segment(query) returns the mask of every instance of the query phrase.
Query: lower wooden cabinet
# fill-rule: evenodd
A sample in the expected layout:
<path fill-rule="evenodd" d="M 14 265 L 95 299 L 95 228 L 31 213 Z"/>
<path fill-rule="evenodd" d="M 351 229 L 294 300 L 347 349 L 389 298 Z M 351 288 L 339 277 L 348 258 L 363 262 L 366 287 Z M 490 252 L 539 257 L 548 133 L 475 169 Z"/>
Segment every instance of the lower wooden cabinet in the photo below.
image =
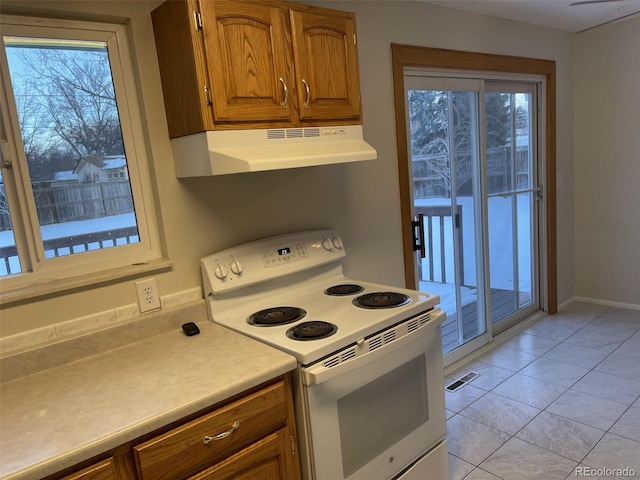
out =
<path fill-rule="evenodd" d="M 114 467 L 114 460 L 112 457 L 70 475 L 63 477 L 63 480 L 117 480 L 120 478 L 116 474 Z"/>
<path fill-rule="evenodd" d="M 69 470 L 48 478 L 66 480 L 200 480 L 223 479 L 246 480 L 253 479 L 276 480 L 300 480 L 300 472 L 290 379 L 287 375 L 222 404 L 217 405 L 199 415 L 172 424 L 103 454 L 109 458 L 84 468 L 84 463 L 77 472 L 69 474 Z"/>
<path fill-rule="evenodd" d="M 291 448 L 293 448 L 293 440 L 286 427 L 258 441 L 223 461 L 189 478 L 189 480 L 247 480 L 251 479 L 284 480 L 299 478 Z"/>
<path fill-rule="evenodd" d="M 286 431 L 288 421 L 287 394 L 284 382 L 280 381 L 251 394 L 135 447 L 134 452 L 140 479 L 145 480 L 168 480 L 185 477 L 226 458 L 284 427 Z M 289 456 L 296 454 L 289 449 Z"/>

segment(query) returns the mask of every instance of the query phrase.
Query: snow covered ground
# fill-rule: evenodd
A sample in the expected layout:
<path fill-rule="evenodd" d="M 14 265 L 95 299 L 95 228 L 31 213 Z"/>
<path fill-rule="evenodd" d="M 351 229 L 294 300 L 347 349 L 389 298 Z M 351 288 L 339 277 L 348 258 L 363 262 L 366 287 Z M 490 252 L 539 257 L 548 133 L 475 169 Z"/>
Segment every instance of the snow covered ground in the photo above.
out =
<path fill-rule="evenodd" d="M 512 218 L 513 198 L 493 197 L 488 199 L 489 230 L 490 288 L 509 290 L 514 290 L 514 239 L 517 239 L 517 247 L 518 287 L 520 291 L 531 291 L 532 273 L 531 248 L 532 244 L 531 217 L 531 206 L 532 198 L 530 194 L 519 195 L 517 203 L 517 225 L 513 224 Z M 461 288 L 461 300 L 463 306 L 476 301 L 476 245 L 475 238 L 473 201 L 471 197 L 457 197 L 458 204 L 462 206 L 463 253 L 464 261 L 464 284 Z M 441 307 L 450 315 L 456 311 L 454 277 L 453 246 L 451 216 L 445 219 L 445 236 L 444 240 L 447 283 L 421 281 L 419 288 L 426 292 L 441 295 Z M 441 261 L 439 231 L 436 231 L 432 239 L 434 247 L 434 270 L 439 270 Z M 419 206 L 451 206 L 450 199 L 416 199 L 415 203 Z M 422 278 L 428 279 L 428 262 L 423 260 L 423 271 Z M 441 280 L 437 274 L 435 280 Z"/>
<path fill-rule="evenodd" d="M 41 227 L 41 233 L 43 240 L 62 238 L 66 238 L 75 235 L 91 233 L 129 227 L 136 226 L 135 213 L 126 213 L 128 214 L 113 215 L 95 219 L 48 225 Z M 12 231 L 2 231 L 0 234 L 0 247 L 12 246 L 15 245 L 14 239 Z"/>
<path fill-rule="evenodd" d="M 41 233 L 43 241 L 61 238 L 67 238 L 75 235 L 79 235 L 136 226 L 135 213 L 128 213 L 127 214 L 113 215 L 95 219 L 47 225 L 41 227 Z M 14 235 L 12 231 L 2 231 L 0 234 L 0 248 L 15 245 Z M 17 257 L 10 257 L 9 260 L 11 272 L 17 274 L 20 270 L 20 265 Z M 6 268 L 3 261 L 0 264 L 0 276 L 7 275 Z M 48 259 L 55 255 L 51 252 L 45 252 Z M 100 248 L 96 243 L 95 247 L 89 246 L 89 250 Z"/>

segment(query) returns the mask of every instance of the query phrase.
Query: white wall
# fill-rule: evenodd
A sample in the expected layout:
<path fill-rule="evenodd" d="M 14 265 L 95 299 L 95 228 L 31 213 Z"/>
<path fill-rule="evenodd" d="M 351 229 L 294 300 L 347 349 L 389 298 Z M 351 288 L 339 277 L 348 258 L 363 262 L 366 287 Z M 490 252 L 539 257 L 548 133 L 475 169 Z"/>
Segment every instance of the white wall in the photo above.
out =
<path fill-rule="evenodd" d="M 390 44 L 395 43 L 556 60 L 557 77 L 557 170 L 564 180 L 557 190 L 558 270 L 558 304 L 574 296 L 573 227 L 573 151 L 572 44 L 574 35 L 570 33 L 418 2 L 402 1 L 317 1 L 308 3 L 354 11 L 357 16 L 365 138 L 379 151 L 378 165 L 369 172 L 369 182 L 353 182 L 358 190 L 358 198 L 366 199 L 372 207 L 380 208 L 390 215 L 389 228 L 380 228 L 373 225 L 362 225 L 353 233 L 359 236 L 356 255 L 350 254 L 350 260 L 357 263 L 358 271 L 385 281 L 402 282 L 402 260 L 399 209 L 394 105 L 393 101 Z M 384 256 L 382 265 L 366 264 L 367 260 L 375 257 L 378 245 L 386 245 L 388 253 Z"/>
<path fill-rule="evenodd" d="M 575 45 L 575 88 L 574 92 L 575 112 L 575 181 L 576 185 L 575 222 L 576 296 L 640 306 L 640 17 L 622 22 L 612 24 L 577 35 Z"/>
<path fill-rule="evenodd" d="M 76 15 L 116 15 L 129 21 L 133 33 L 144 103 L 144 117 L 157 187 L 158 202 L 169 256 L 174 263 L 174 270 L 156 274 L 160 296 L 200 286 L 199 259 L 203 256 L 238 243 L 269 235 L 300 229 L 330 227 L 342 232 L 348 256 L 345 267 L 348 276 L 401 286 L 404 278 L 399 211 L 398 183 L 390 42 L 550 59 L 557 61 L 557 105 L 558 169 L 565 182 L 558 189 L 558 299 L 562 303 L 575 295 L 574 276 L 573 108 L 572 45 L 574 34 L 415 2 L 394 1 L 314 2 L 320 5 L 356 11 L 358 23 L 362 94 L 366 139 L 378 150 L 379 160 L 353 164 L 207 178 L 177 180 L 175 175 L 166 126 L 149 11 L 159 1 L 26 2 L 3 0 L 3 7 L 14 5 L 72 11 Z M 6 336 L 136 302 L 134 284 L 132 279 L 110 285 L 5 308 L 1 311 L 0 336 Z"/>

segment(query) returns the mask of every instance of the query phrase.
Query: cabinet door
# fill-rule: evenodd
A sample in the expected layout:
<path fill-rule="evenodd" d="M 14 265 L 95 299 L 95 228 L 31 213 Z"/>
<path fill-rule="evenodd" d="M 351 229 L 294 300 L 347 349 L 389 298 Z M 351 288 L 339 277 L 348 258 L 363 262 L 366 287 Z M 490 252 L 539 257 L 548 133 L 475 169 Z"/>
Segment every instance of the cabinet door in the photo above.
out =
<path fill-rule="evenodd" d="M 360 117 L 360 95 L 355 27 L 355 18 L 349 14 L 342 16 L 325 15 L 300 11 L 291 11 L 291 21 L 293 49 L 297 81 L 296 86 L 299 104 L 299 117 L 304 120 L 351 119 Z"/>
<path fill-rule="evenodd" d="M 287 95 L 290 85 L 287 67 L 287 58 L 281 10 L 276 7 L 222 0 L 202 0 L 201 4 L 203 31 L 209 76 L 211 83 L 214 117 L 215 121 L 241 121 L 286 120 L 293 118 L 293 105 Z"/>
<path fill-rule="evenodd" d="M 194 11 L 198 10 L 197 0 L 187 0 L 182 2 L 172 1 L 165 2 L 152 12 L 153 27 L 161 79 L 166 116 L 170 137 L 173 138 L 214 128 L 212 108 L 209 104 L 206 88 L 210 85 L 207 72 L 202 34 L 194 21 Z"/>
<path fill-rule="evenodd" d="M 291 480 L 298 479 L 299 475 L 294 467 L 294 455 L 291 444 L 292 440 L 288 433 L 288 429 L 284 428 L 266 437 L 218 464 L 190 478 L 189 480 L 252 480 L 256 479 L 271 480 Z"/>
<path fill-rule="evenodd" d="M 110 458 L 97 464 L 70 475 L 63 478 L 62 480 L 116 480 L 116 475 L 114 472 L 113 458 Z"/>

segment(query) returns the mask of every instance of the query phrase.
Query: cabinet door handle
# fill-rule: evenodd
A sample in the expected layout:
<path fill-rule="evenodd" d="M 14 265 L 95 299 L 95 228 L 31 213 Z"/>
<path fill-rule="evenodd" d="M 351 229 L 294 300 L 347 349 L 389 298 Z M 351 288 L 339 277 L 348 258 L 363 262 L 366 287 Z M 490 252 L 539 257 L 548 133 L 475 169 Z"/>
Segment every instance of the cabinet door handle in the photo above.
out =
<path fill-rule="evenodd" d="M 282 83 L 284 91 L 284 100 L 282 104 L 281 105 L 283 109 L 287 109 L 288 107 L 288 102 L 289 90 L 283 77 L 279 77 L 279 81 Z"/>
<path fill-rule="evenodd" d="M 208 436 L 208 435 L 203 438 L 202 442 L 206 445 L 212 442 L 212 441 L 216 441 L 221 440 L 226 438 L 236 431 L 239 428 L 240 424 L 238 421 L 235 421 L 230 429 L 226 431 L 216 435 L 212 436 Z"/>
<path fill-rule="evenodd" d="M 304 84 L 306 91 L 306 101 L 304 105 L 305 110 L 310 108 L 310 89 L 307 81 L 303 77 L 302 82 Z"/>

